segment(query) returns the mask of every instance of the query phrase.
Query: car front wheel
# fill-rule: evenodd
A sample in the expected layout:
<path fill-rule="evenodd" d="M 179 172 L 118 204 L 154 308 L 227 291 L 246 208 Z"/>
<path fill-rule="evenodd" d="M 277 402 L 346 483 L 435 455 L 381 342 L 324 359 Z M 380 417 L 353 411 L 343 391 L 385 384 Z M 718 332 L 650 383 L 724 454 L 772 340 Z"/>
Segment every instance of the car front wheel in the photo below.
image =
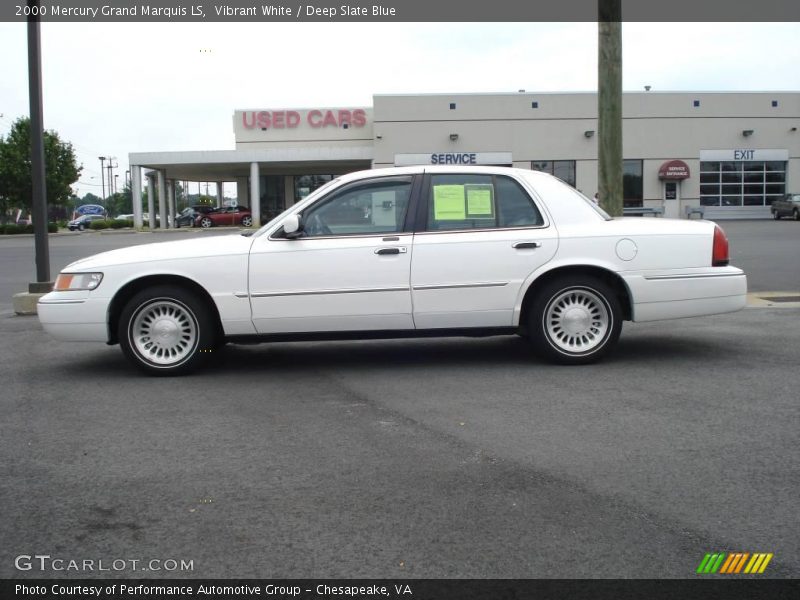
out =
<path fill-rule="evenodd" d="M 580 279 L 562 278 L 546 283 L 534 298 L 528 314 L 528 328 L 535 351 L 544 359 L 561 364 L 586 364 L 598 361 L 610 351 L 618 340 L 621 331 L 622 313 L 620 302 L 614 290 L 602 280 L 588 276 Z"/>
<path fill-rule="evenodd" d="M 77 229 L 80 231 L 84 231 L 85 227 L 86 226 L 82 223 L 80 224 L 78 224 Z"/>
<path fill-rule="evenodd" d="M 145 372 L 152 375 L 179 375 L 188 373 L 198 368 L 209 358 L 217 344 L 216 328 L 210 311 L 206 304 L 192 292 L 177 286 L 161 285 L 140 291 L 126 305 L 122 312 L 118 326 L 118 338 L 124 354 L 132 363 Z"/>
<path fill-rule="evenodd" d="M 244 216 L 241 221 L 241 225 L 245 227 L 250 227 L 252 224 L 252 218 L 249 216 Z"/>
<path fill-rule="evenodd" d="M 779 220 L 780 218 L 780 216 L 777 210 L 773 210 L 772 212 L 772 216 L 774 220 Z"/>
<path fill-rule="evenodd" d="M 800 211 L 797 210 L 799 209 L 795 209 L 793 212 L 793 219 L 796 221 L 800 221 Z"/>
<path fill-rule="evenodd" d="M 201 219 L 200 224 L 202 228 L 210 228 L 213 224 L 212 220 L 207 217 L 205 217 Z"/>

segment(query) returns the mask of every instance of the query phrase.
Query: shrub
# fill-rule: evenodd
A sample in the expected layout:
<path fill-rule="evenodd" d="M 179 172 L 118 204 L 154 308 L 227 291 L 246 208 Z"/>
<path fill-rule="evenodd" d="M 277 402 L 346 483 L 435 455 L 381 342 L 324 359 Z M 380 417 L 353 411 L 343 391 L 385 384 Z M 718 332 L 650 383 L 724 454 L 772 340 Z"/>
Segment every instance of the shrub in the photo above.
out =
<path fill-rule="evenodd" d="M 108 221 L 102 220 L 95 220 L 90 223 L 90 229 L 95 230 L 103 230 L 109 228 L 109 224 Z"/>
<path fill-rule="evenodd" d="M 11 235 L 13 234 L 17 234 L 22 233 L 22 228 L 19 226 L 15 224 L 8 224 L 4 226 L 4 230 L 3 233 Z"/>
<path fill-rule="evenodd" d="M 48 225 L 48 232 L 51 233 L 57 233 L 59 228 L 59 227 L 58 223 L 54 222 L 49 222 Z"/>
<path fill-rule="evenodd" d="M 129 227 L 133 227 L 133 220 L 122 220 L 116 219 L 109 222 L 112 229 L 119 229 Z"/>

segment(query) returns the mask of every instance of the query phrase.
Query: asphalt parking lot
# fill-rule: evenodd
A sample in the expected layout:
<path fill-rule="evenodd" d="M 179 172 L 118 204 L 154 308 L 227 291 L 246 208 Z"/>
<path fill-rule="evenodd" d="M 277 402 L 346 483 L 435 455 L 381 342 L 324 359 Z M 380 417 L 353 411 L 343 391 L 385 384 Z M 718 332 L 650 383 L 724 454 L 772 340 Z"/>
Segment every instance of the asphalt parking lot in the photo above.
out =
<path fill-rule="evenodd" d="M 618 350 L 602 365 L 559 368 L 536 361 L 522 339 L 508 338 L 309 343 L 225 347 L 215 368 L 187 379 L 144 378 L 128 366 L 117 347 L 56 342 L 44 334 L 35 318 L 11 316 L 9 290 L 27 281 L 31 240 L 0 240 L 4 264 L 0 281 L 0 454 L 0 507 L 0 577 L 449 577 L 690 578 L 707 551 L 774 552 L 766 576 L 785 578 L 800 574 L 798 434 L 797 341 L 800 337 L 800 307 L 753 307 L 732 315 L 625 326 Z M 800 290 L 800 226 L 785 221 L 724 223 L 732 244 L 733 263 L 747 269 L 751 292 Z M 207 233 L 80 235 L 51 238 L 54 271 L 79 256 L 131 240 Z M 18 571 L 15 556 L 45 554 L 68 560 L 124 560 L 125 568 L 111 572 Z M 153 561 L 192 561 L 192 570 L 139 570 Z"/>

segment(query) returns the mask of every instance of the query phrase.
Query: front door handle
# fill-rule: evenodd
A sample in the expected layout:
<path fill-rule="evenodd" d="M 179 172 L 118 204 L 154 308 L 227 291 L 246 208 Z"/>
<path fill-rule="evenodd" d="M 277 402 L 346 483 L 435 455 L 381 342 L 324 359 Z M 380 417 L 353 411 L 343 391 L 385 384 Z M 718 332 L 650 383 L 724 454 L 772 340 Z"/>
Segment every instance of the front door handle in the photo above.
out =
<path fill-rule="evenodd" d="M 386 247 L 380 248 L 375 250 L 375 254 L 380 255 L 395 255 L 404 253 L 408 252 L 406 247 Z"/>
<path fill-rule="evenodd" d="M 542 244 L 539 242 L 517 242 L 512 245 L 513 248 L 518 249 L 533 249 L 540 248 Z"/>

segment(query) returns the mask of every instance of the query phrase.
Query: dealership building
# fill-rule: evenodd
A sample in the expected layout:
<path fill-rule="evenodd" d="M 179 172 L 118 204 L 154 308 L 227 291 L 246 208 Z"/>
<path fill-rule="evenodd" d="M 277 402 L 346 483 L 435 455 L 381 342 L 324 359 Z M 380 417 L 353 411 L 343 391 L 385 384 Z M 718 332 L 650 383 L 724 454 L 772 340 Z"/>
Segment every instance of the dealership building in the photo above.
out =
<path fill-rule="evenodd" d="M 597 192 L 597 96 L 593 93 L 518 93 L 374 95 L 372 107 L 259 108 L 233 111 L 234 149 L 131 153 L 129 157 L 134 198 L 144 184 L 149 188 L 151 226 L 155 226 L 155 215 L 174 213 L 174 182 L 217 182 L 217 201 L 222 201 L 223 182 L 236 182 L 238 204 L 250 207 L 256 221 L 266 222 L 336 175 L 363 169 L 426 164 L 474 165 L 503 165 L 549 172 L 591 197 Z M 701 206 L 706 218 L 769 218 L 772 200 L 800 188 L 800 92 L 651 92 L 623 93 L 624 206 L 651 209 L 667 217 L 684 218 L 695 216 Z M 135 206 L 137 224 L 141 224 L 141 210 Z"/>

